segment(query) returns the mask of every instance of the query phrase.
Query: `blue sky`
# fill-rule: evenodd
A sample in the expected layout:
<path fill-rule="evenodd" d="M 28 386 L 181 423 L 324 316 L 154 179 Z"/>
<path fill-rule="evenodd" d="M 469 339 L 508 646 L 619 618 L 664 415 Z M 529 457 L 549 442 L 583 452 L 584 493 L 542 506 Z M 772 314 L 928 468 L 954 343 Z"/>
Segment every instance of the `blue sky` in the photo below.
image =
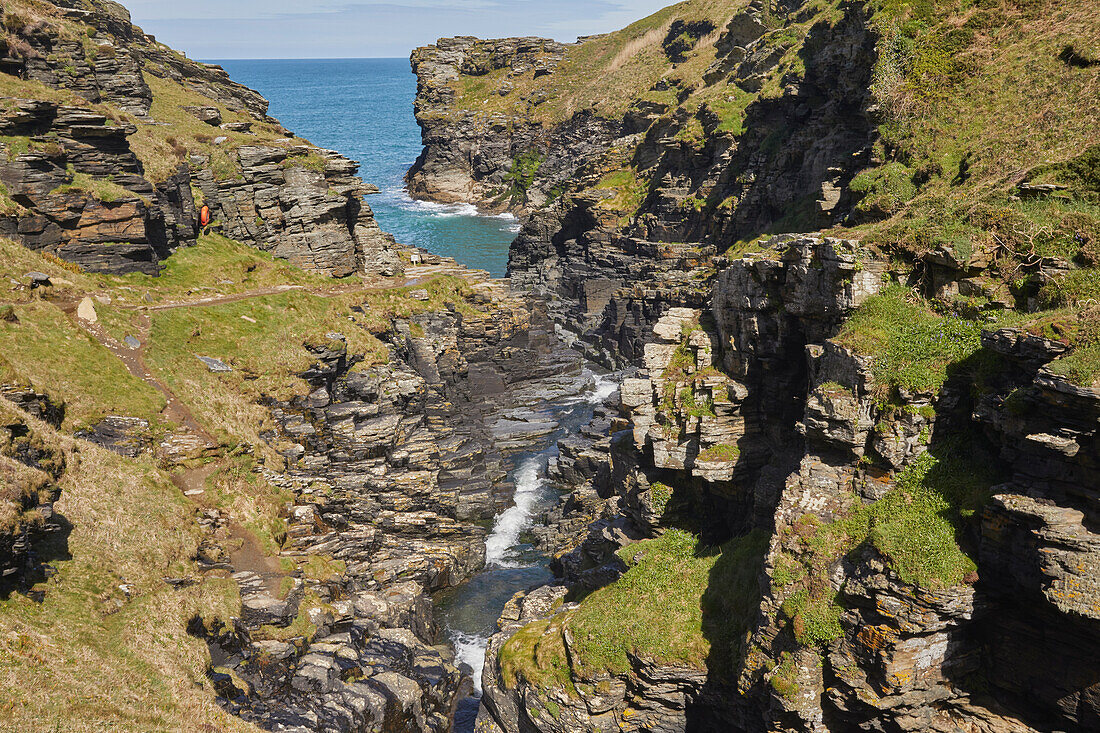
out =
<path fill-rule="evenodd" d="M 444 36 L 469 35 L 488 37 L 535 35 L 570 41 L 581 35 L 618 29 L 673 2 L 669 0 L 298 0 L 124 0 L 136 24 L 162 41 L 196 59 L 404 57 L 414 48 Z"/>

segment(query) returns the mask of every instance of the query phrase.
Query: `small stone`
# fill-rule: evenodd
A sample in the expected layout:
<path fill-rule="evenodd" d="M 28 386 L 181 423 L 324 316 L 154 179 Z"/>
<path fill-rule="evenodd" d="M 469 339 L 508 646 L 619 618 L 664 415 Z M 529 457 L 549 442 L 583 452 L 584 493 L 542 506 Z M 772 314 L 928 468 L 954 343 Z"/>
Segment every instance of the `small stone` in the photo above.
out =
<path fill-rule="evenodd" d="M 228 141 L 228 137 L 224 136 L 219 136 L 214 139 L 214 144 L 218 145 L 222 145 Z"/>
<path fill-rule="evenodd" d="M 140 341 L 131 335 L 127 335 L 124 340 L 124 342 L 129 348 L 134 349 L 138 349 L 141 345 Z"/>
<path fill-rule="evenodd" d="M 256 319 L 250 317 L 242 314 L 241 319 L 253 324 L 257 323 Z"/>
<path fill-rule="evenodd" d="M 80 302 L 77 309 L 77 317 L 81 320 L 91 323 L 96 323 L 98 318 L 93 301 L 90 297 L 85 297 Z"/>
<path fill-rule="evenodd" d="M 32 289 L 39 287 L 47 287 L 51 285 L 50 277 L 47 274 L 35 271 L 26 273 L 25 277 L 30 280 L 30 284 Z"/>
<path fill-rule="evenodd" d="M 206 365 L 211 372 L 231 372 L 232 368 L 219 359 L 205 356 L 197 356 L 198 359 Z"/>
<path fill-rule="evenodd" d="M 222 122 L 222 118 L 220 110 L 216 107 L 210 106 L 186 106 L 182 108 L 200 120 L 212 126 L 216 127 L 220 126 Z"/>
<path fill-rule="evenodd" d="M 428 301 L 430 297 L 426 289 L 419 289 L 410 291 L 409 296 L 416 300 L 421 301 Z"/>

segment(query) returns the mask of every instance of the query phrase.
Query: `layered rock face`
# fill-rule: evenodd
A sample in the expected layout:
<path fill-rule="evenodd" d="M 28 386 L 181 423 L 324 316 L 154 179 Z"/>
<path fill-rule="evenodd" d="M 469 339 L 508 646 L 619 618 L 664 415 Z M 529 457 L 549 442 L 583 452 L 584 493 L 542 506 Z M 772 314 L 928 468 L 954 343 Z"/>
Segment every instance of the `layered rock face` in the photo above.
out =
<path fill-rule="evenodd" d="M 157 273 L 157 263 L 179 247 L 194 244 L 199 229 L 187 165 L 181 164 L 178 174 L 156 186 L 141 176 L 142 166 L 127 143 L 127 136 L 137 131 L 134 127 L 109 124 L 108 117 L 90 110 L 38 100 L 16 100 L 0 121 L 2 134 L 55 141 L 50 148 L 8 156 L 0 169 L 0 178 L 12 199 L 29 211 L 1 220 L 0 232 L 30 248 L 47 252 L 92 271 L 117 273 L 134 272 Z M 105 196 L 71 187 L 77 174 L 110 180 L 118 189 Z"/>
<path fill-rule="evenodd" d="M 389 334 L 390 364 L 360 371 L 337 333 L 329 343 L 312 348 L 316 363 L 305 375 L 312 389 L 308 397 L 272 406 L 292 469 L 269 479 L 295 495 L 282 552 L 294 556 L 317 556 L 342 567 L 325 581 L 305 580 L 279 596 L 254 573 L 236 573 L 245 611 L 233 630 L 209 634 L 215 651 L 214 679 L 230 710 L 271 730 L 371 729 L 422 731 L 450 731 L 454 704 L 469 682 L 439 638 L 429 594 L 457 586 L 484 565 L 486 531 L 481 523 L 497 514 L 510 499 L 505 448 L 521 445 L 546 430 L 540 422 L 524 426 L 518 414 L 541 399 L 583 388 L 579 360 L 552 340 L 545 319 L 510 301 L 501 301 L 491 288 L 481 296 L 488 312 L 478 318 L 443 312 L 396 322 Z M 316 629 L 295 646 L 282 638 L 297 639 L 295 618 L 307 618 Z"/>
<path fill-rule="evenodd" d="M 98 273 L 158 272 L 160 262 L 179 247 L 194 244 L 199 231 L 197 208 L 205 203 L 212 209 L 215 227 L 228 236 L 260 246 L 303 267 L 341 277 L 359 271 L 393 272 L 399 260 L 393 240 L 380 231 L 363 196 L 375 191 L 356 178 L 357 165 L 333 152 L 298 143 L 267 114 L 267 102 L 257 93 L 231 81 L 222 68 L 189 61 L 131 24 L 127 10 L 114 3 L 57 3 L 49 15 L 36 21 L 10 10 L 3 72 L 56 91 L 45 99 L 9 98 L 0 122 L 6 156 L 0 162 L 0 179 L 12 209 L 0 211 L 0 234 Z M 155 102 L 148 78 L 157 86 L 205 104 L 176 104 L 166 97 Z M 188 152 L 188 137 L 213 152 Z M 208 125 L 209 134 L 195 131 L 191 120 Z M 222 110 L 234 113 L 236 121 L 222 123 Z M 173 121 L 158 118 L 167 112 Z"/>
<path fill-rule="evenodd" d="M 457 93 L 452 83 L 477 82 L 495 72 L 503 72 L 505 79 L 487 93 L 505 98 L 523 94 L 509 78 L 530 75 L 537 79 L 555 74 L 568 46 L 548 39 L 522 38 L 485 41 L 470 37 L 442 39 L 435 45 L 419 48 L 412 54 L 412 66 L 419 79 L 415 113 L 423 132 L 424 151 L 408 173 L 409 192 L 415 197 L 444 202 L 474 202 L 488 210 L 524 210 L 544 204 L 553 188 L 565 186 L 585 162 L 601 154 L 619 133 L 620 124 L 581 113 L 560 130 L 549 130 L 535 121 L 454 108 Z M 534 93 L 523 101 L 533 106 L 546 101 L 545 94 Z"/>
<path fill-rule="evenodd" d="M 334 152 L 303 146 L 291 147 L 245 146 L 235 151 L 242 171 L 238 179 L 219 181 L 201 158 L 192 161 L 200 167 L 194 176 L 195 184 L 211 207 L 225 234 L 240 241 L 245 241 L 308 270 L 325 272 L 337 277 L 365 271 L 392 275 L 399 267 L 399 248 L 391 235 L 382 232 L 363 196 L 378 192 L 356 176 L 358 165 Z M 312 156 L 320 162 L 313 170 L 300 163 L 304 156 Z"/>
<path fill-rule="evenodd" d="M 869 87 L 876 37 L 859 3 L 845 4 L 842 20 L 814 21 L 814 11 L 789 2 L 778 10 L 763 2 L 734 10 L 725 27 L 684 25 L 668 28 L 660 61 L 671 68 L 651 89 L 631 89 L 625 114 L 601 118 L 584 109 L 565 116 L 545 112 L 548 94 L 600 81 L 596 71 L 569 67 L 570 81 L 553 82 L 572 58 L 600 58 L 608 77 L 655 41 L 648 36 L 627 42 L 609 62 L 593 40 L 563 49 L 565 62 L 532 39 L 494 41 L 446 40 L 415 52 L 412 63 L 420 78 L 418 113 L 426 148 L 410 179 L 414 190 L 431 199 L 482 201 L 501 196 L 518 169 L 526 171 L 523 186 L 536 205 L 510 252 L 509 272 L 514 281 L 553 296 L 556 320 L 594 346 L 589 356 L 605 364 L 640 363 L 643 345 L 657 319 L 670 307 L 705 307 L 711 259 L 735 240 L 749 238 L 791 218 L 807 230 L 844 219 L 854 199 L 845 186 L 865 163 L 874 138 Z M 677 44 L 694 44 L 713 32 L 715 58 L 696 87 L 679 79 L 676 63 L 684 60 Z M 801 42 L 802 73 L 791 72 L 785 58 L 795 40 L 780 41 L 774 32 L 776 11 L 807 24 Z M 519 87 L 531 97 L 526 105 L 509 105 L 506 112 L 486 112 L 514 93 L 509 78 L 526 74 L 533 56 L 550 58 L 545 73 Z M 707 98 L 692 116 L 675 105 L 693 93 Z M 747 100 L 735 121 L 725 109 L 733 99 Z M 781 79 L 776 92 L 760 93 L 772 77 Z M 624 94 L 610 82 L 607 94 Z M 492 62 L 476 62 L 483 52 Z"/>
<path fill-rule="evenodd" d="M 563 476 L 580 485 L 554 516 L 561 553 L 554 562 L 563 584 L 519 595 L 506 610 L 489 650 L 479 731 L 662 730 L 1094 730 L 1098 724 L 1092 694 L 1095 681 L 1095 537 L 1088 518 L 1095 495 L 1090 467 L 1095 455 L 1097 391 L 1073 386 L 1043 366 L 1065 351 L 1063 345 L 1013 329 L 987 330 L 982 339 L 989 367 L 949 379 L 940 390 L 897 393 L 886 402 L 874 359 L 847 347 L 845 324 L 852 311 L 882 291 L 887 266 L 854 241 L 780 236 L 767 244 L 762 254 L 732 262 L 717 274 L 708 310 L 675 308 L 660 319 L 645 349 L 645 369 L 622 385 L 623 430 L 602 450 L 563 447 Z M 627 672 L 594 675 L 580 645 L 585 595 L 635 571 L 629 558 L 649 551 L 630 546 L 686 522 L 716 543 L 764 529 L 768 536 L 754 611 L 732 672 L 712 655 L 705 666 L 649 657 L 641 647 L 630 651 Z M 953 517 L 970 481 L 989 499 L 975 515 L 936 531 L 936 517 Z M 551 643 L 564 650 L 565 685 L 535 675 L 550 659 Z M 521 655 L 530 637 L 536 640 L 534 663 Z M 899 548 L 916 541 L 915 559 Z"/>
<path fill-rule="evenodd" d="M 64 452 L 44 442 L 32 423 L 8 407 L 1 411 L 3 424 L 0 428 L 0 475 L 3 487 L 0 503 L 0 593 L 5 596 L 14 589 L 24 589 L 38 580 L 40 566 L 45 560 L 43 549 L 45 541 L 59 534 L 64 528 L 64 520 L 54 512 L 53 506 L 61 492 L 57 482 L 66 469 L 67 458 Z M 61 422 L 63 407 L 55 404 L 46 396 L 25 385 L 4 385 L 0 392 L 0 397 L 47 424 L 57 427 Z"/>

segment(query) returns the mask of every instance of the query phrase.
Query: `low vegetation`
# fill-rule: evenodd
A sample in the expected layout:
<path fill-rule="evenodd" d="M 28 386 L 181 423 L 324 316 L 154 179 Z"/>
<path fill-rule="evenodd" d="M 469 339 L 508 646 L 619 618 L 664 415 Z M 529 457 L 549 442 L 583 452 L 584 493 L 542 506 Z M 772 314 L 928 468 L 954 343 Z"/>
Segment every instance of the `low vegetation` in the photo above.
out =
<path fill-rule="evenodd" d="M 781 609 L 800 644 L 815 645 L 837 638 L 841 633 L 839 619 L 842 609 L 827 577 L 835 563 L 848 554 L 869 546 L 883 556 L 902 581 L 927 589 L 940 589 L 962 584 L 977 568 L 966 538 L 967 528 L 990 495 L 989 489 L 1001 479 L 998 469 L 975 453 L 972 447 L 953 439 L 916 459 L 896 477 L 898 487 L 876 502 L 865 505 L 855 498 L 850 512 L 831 523 L 820 522 L 812 515 L 804 515 L 788 531 L 789 540 L 784 546 L 798 549 L 782 553 L 776 564 L 775 581 L 786 597 Z"/>
<path fill-rule="evenodd" d="M 75 323 L 57 306 L 47 302 L 37 301 L 14 305 L 15 321 L 0 321 L 0 358 L 20 380 L 28 382 L 66 402 L 65 428 L 71 430 L 90 425 L 108 415 L 124 415 L 155 420 L 165 406 L 164 399 L 154 388 L 130 374 L 122 363 Z"/>
<path fill-rule="evenodd" d="M 861 354 L 873 357 L 873 371 L 881 400 L 887 399 L 893 390 L 902 389 L 912 392 L 939 392 L 952 370 L 961 367 L 981 350 L 981 330 L 997 327 L 998 319 L 1004 325 L 1023 323 L 1024 318 L 1010 312 L 1000 312 L 979 322 L 953 315 L 942 315 L 933 310 L 930 304 L 902 285 L 894 284 L 865 302 L 843 326 L 834 341 Z"/>
<path fill-rule="evenodd" d="M 664 663 L 689 665 L 727 674 L 740 660 L 742 637 L 753 619 L 759 600 L 757 579 L 768 537 L 760 531 L 732 540 L 721 547 L 704 547 L 696 536 L 681 529 L 671 529 L 658 538 L 625 547 L 618 554 L 631 567 L 618 581 L 587 596 L 579 609 L 568 616 L 566 623 L 574 636 L 577 657 L 574 661 L 587 676 L 604 671 L 615 673 L 630 671 L 629 653 Z"/>
<path fill-rule="evenodd" d="M 32 418 L 20 417 L 0 399 L 0 414 L 8 421 L 25 419 L 48 444 L 67 455 L 67 469 L 58 482 L 62 491 L 56 510 L 74 527 L 66 539 L 59 536 L 44 554 L 69 558 L 54 563 L 57 572 L 37 587 L 45 593 L 41 603 L 18 593 L 0 601 L 0 715 L 10 730 L 139 731 L 175 729 L 184 720 L 190 728 L 245 732 L 254 728 L 219 709 L 205 679 L 208 654 L 204 643 L 184 631 L 194 615 L 229 617 L 239 612 L 235 582 L 210 578 L 188 588 L 172 588 L 162 578 L 196 575 L 192 559 L 200 533 L 192 518 L 193 507 L 149 459 L 125 459 L 89 444 L 72 441 Z"/>

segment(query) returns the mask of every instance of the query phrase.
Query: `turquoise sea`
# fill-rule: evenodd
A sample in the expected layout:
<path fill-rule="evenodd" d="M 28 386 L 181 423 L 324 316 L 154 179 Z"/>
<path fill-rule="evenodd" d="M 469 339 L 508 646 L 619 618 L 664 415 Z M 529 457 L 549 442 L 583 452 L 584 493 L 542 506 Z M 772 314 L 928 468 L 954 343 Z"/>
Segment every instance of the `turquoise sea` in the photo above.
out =
<path fill-rule="evenodd" d="M 381 227 L 404 243 L 416 245 L 500 277 L 505 275 L 508 247 L 518 230 L 518 223 L 510 216 L 479 216 L 473 206 L 448 206 L 412 201 L 405 192 L 403 176 L 421 151 L 420 132 L 413 115 L 416 81 L 407 59 L 357 59 L 349 60 L 217 60 L 236 81 L 261 92 L 271 103 L 269 113 L 298 135 L 360 162 L 362 179 L 381 188 L 382 194 L 367 198 Z"/>

